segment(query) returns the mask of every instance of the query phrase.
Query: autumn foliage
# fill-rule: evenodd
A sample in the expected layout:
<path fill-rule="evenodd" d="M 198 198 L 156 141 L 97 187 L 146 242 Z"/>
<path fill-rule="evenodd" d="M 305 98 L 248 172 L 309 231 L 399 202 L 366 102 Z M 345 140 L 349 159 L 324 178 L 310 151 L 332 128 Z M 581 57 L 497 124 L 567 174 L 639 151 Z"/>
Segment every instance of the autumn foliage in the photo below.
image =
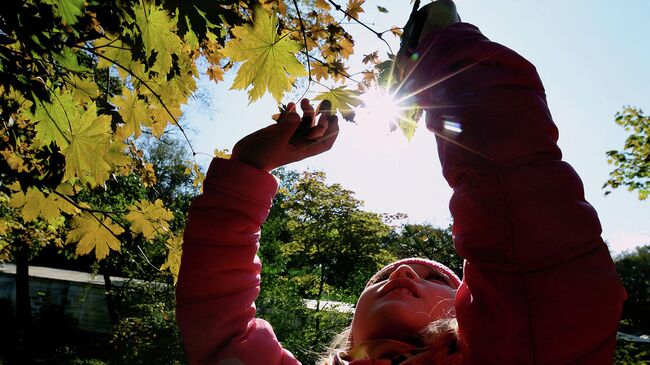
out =
<path fill-rule="evenodd" d="M 161 267 L 176 274 L 180 257 L 181 233 L 168 228 L 174 213 L 159 200 L 133 200 L 128 208 L 117 211 L 93 205 L 81 192 L 107 188 L 107 180 L 122 176 L 136 176 L 144 187 L 155 184 L 156 172 L 141 150 L 138 142 L 143 134 L 160 137 L 171 129 L 185 133 L 180 122 L 181 108 L 196 89 L 201 72 L 215 82 L 222 82 L 224 73 L 232 69 L 236 74 L 232 88 L 247 90 L 251 103 L 268 92 L 278 101 L 300 81 L 308 88 L 316 85 L 326 90 L 317 99 L 330 99 L 335 107 L 348 121 L 354 118 L 353 108 L 360 106 L 359 93 L 376 81 L 380 60 L 376 52 L 363 59 L 370 68 L 363 73 L 364 79 L 356 82 L 348 71 L 347 60 L 354 51 L 354 40 L 340 22 L 355 21 L 363 10 L 364 0 L 351 0 L 340 5 L 330 0 L 193 1 L 163 0 L 128 0 L 113 2 L 11 0 L 3 3 L 0 19 L 0 115 L 2 120 L 0 198 L 5 206 L 0 221 L 0 260 L 11 258 L 18 246 L 35 244 L 26 239 L 35 227 L 45 227 L 46 236 L 39 244 L 75 245 L 77 255 L 93 254 L 98 261 L 121 250 L 125 240 L 136 238 L 165 243 L 170 256 Z M 199 188 L 202 180 L 201 169 L 192 158 L 186 161 L 186 173 L 194 176 Z M 399 29 L 395 27 L 377 34 L 399 34 Z"/>

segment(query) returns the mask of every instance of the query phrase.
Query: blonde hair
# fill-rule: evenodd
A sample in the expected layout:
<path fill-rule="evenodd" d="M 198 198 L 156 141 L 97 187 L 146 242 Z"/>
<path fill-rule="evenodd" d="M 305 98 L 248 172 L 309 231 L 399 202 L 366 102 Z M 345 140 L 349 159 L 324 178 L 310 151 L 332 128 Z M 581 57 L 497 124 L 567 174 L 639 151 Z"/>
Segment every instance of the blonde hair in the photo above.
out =
<path fill-rule="evenodd" d="M 464 359 L 458 334 L 458 324 L 456 318 L 444 318 L 431 322 L 421 334 L 420 339 L 424 345 L 427 360 L 433 365 L 460 365 L 464 364 Z M 351 349 L 353 344 L 350 339 L 351 325 L 334 337 L 327 350 L 316 365 L 335 365 L 334 360 L 337 356 L 345 359 Z"/>

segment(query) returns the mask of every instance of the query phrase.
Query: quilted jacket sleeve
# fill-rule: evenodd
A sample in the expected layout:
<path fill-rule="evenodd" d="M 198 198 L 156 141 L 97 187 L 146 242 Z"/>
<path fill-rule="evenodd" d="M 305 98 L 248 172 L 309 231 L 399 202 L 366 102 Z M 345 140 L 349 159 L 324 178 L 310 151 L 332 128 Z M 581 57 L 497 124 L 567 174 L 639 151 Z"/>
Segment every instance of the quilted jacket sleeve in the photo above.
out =
<path fill-rule="evenodd" d="M 453 231 L 456 250 L 465 259 L 464 282 L 458 293 L 456 306 L 460 331 L 472 364 L 611 364 L 617 327 L 625 295 L 607 248 L 600 236 L 601 228 L 596 211 L 585 201 L 582 182 L 571 166 L 563 161 L 557 144 L 558 132 L 548 108 L 544 89 L 534 66 L 513 51 L 484 37 L 476 27 L 460 22 L 428 37 L 419 48 L 420 62 L 412 77 L 410 88 L 424 90 L 419 96 L 427 108 L 427 127 L 435 132 L 444 175 L 454 192 L 449 206 L 454 219 Z"/>
<path fill-rule="evenodd" d="M 177 288 L 177 317 L 190 364 L 257 365 L 294 365 L 299 364 L 292 354 L 282 348 L 268 323 L 255 317 L 256 312 L 254 302 L 259 293 L 261 264 L 257 255 L 260 227 L 266 218 L 277 187 L 277 182 L 273 176 L 265 172 L 235 161 L 215 159 L 210 166 L 204 185 L 204 193 L 193 201 L 190 210 L 188 223 L 184 235 L 183 253 Z"/>

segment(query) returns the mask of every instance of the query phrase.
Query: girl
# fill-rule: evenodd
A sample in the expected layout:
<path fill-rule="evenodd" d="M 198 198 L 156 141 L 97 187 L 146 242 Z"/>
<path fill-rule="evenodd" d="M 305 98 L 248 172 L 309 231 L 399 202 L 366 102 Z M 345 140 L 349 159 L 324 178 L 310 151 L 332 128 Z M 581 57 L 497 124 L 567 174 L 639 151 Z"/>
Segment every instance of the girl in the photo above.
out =
<path fill-rule="evenodd" d="M 405 28 L 405 41 L 397 61 L 403 80 L 399 94 L 416 99 L 426 110 L 426 127 L 435 133 L 444 176 L 454 191 L 450 206 L 454 221 L 454 245 L 465 261 L 463 282 L 441 264 L 421 259 L 408 259 L 391 264 L 372 277 L 359 299 L 349 333 L 340 336 L 340 348 L 325 359 L 326 364 L 405 364 L 611 364 L 624 294 L 606 246 L 600 236 L 600 225 L 595 210 L 585 201 L 581 181 L 571 166 L 562 161 L 557 143 L 558 133 L 547 107 L 544 90 L 534 66 L 514 52 L 485 38 L 475 26 L 460 22 L 452 1 L 440 0 L 415 13 Z M 321 153 L 332 147 L 338 133 L 337 118 L 324 110 L 308 134 L 295 134 L 301 119 L 292 103 L 280 122 L 247 136 L 235 145 L 231 160 L 214 159 L 204 182 L 204 193 L 193 202 L 185 234 L 183 255 L 177 290 L 177 314 L 190 364 L 254 365 L 299 364 L 277 340 L 269 323 L 255 317 L 255 300 L 259 291 L 261 263 L 256 255 L 260 228 L 266 217 L 278 184 L 268 172 L 276 167 Z M 306 120 L 318 115 L 306 100 L 300 103 Z"/>

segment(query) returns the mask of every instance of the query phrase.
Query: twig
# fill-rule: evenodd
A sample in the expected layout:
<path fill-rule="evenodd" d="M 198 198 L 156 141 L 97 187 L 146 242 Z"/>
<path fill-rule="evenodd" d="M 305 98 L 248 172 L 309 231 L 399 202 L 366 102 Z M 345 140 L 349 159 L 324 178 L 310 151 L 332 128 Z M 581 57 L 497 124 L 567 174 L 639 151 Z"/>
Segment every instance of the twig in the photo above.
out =
<path fill-rule="evenodd" d="M 298 100 L 302 100 L 309 90 L 311 86 L 312 79 L 312 75 L 310 61 L 310 56 L 308 50 L 307 37 L 304 25 L 300 11 L 296 0 L 293 0 L 293 3 L 296 10 L 298 19 L 300 24 L 300 30 L 302 34 L 305 48 L 303 52 L 307 59 L 308 79 L 308 83 L 306 88 L 303 94 Z"/>
<path fill-rule="evenodd" d="M 332 0 L 327 0 L 335 9 L 341 12 L 347 16 L 348 18 L 353 20 L 365 28 L 373 33 L 386 44 L 391 53 L 394 53 L 391 46 L 390 45 L 382 36 L 385 32 L 381 33 L 376 31 L 369 26 L 364 23 L 360 21 L 355 17 L 350 14 L 339 5 Z"/>

